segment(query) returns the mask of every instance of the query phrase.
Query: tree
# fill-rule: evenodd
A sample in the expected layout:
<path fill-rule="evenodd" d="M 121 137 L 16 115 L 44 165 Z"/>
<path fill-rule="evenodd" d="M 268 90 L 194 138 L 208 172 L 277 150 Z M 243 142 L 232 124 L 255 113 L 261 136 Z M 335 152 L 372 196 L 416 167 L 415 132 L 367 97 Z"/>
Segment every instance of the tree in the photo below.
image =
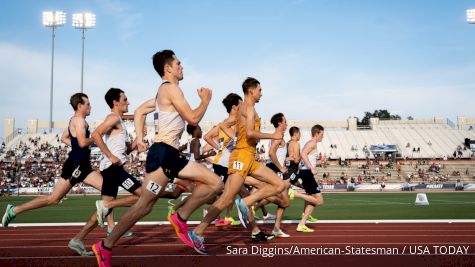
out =
<path fill-rule="evenodd" d="M 373 113 L 369 112 L 365 112 L 365 114 L 361 122 L 357 116 L 357 125 L 360 126 L 369 126 L 370 122 L 370 118 L 378 118 L 381 120 L 401 120 L 401 117 L 398 115 L 392 115 L 386 109 L 382 109 L 378 110 L 375 110 Z"/>

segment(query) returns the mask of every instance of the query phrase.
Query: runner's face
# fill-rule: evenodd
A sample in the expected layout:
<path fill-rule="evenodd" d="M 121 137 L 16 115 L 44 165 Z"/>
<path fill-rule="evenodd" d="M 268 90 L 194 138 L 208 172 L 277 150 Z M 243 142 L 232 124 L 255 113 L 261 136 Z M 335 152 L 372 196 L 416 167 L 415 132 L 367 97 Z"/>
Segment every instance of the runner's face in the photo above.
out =
<path fill-rule="evenodd" d="M 171 68 L 172 75 L 176 77 L 178 80 L 179 81 L 183 80 L 183 68 L 181 64 L 181 60 L 180 62 L 177 57 L 174 54 L 173 58 L 174 58 L 170 66 Z"/>
<path fill-rule="evenodd" d="M 232 105 L 232 109 L 231 113 L 233 114 L 236 114 L 239 110 L 241 106 L 242 102 L 242 100 L 239 100 L 238 104 L 233 106 Z"/>
<path fill-rule="evenodd" d="M 124 113 L 128 112 L 128 107 L 130 103 L 129 103 L 127 98 L 124 93 L 120 93 L 120 98 L 118 102 L 118 106 L 119 110 L 120 111 Z"/>
<path fill-rule="evenodd" d="M 256 103 L 258 103 L 259 102 L 261 97 L 262 97 L 262 89 L 260 85 L 256 85 L 258 86 L 255 88 L 251 89 L 251 93 L 253 97 L 254 98 Z"/>
<path fill-rule="evenodd" d="M 318 134 L 317 135 L 317 142 L 323 141 L 322 140 L 324 136 L 324 131 L 322 131 Z"/>
<path fill-rule="evenodd" d="M 87 116 L 89 116 L 91 111 L 91 106 L 89 101 L 88 98 L 84 97 L 82 97 L 84 104 L 80 104 L 78 105 L 78 109 L 82 110 L 80 111 L 82 112 Z"/>
<path fill-rule="evenodd" d="M 280 121 L 280 126 L 281 130 L 285 131 L 286 130 L 288 126 L 287 121 L 285 117 L 284 116 L 281 123 Z"/>
<path fill-rule="evenodd" d="M 197 138 L 201 138 L 202 136 L 202 131 L 200 126 L 197 126 L 196 131 L 195 129 L 196 136 Z"/>

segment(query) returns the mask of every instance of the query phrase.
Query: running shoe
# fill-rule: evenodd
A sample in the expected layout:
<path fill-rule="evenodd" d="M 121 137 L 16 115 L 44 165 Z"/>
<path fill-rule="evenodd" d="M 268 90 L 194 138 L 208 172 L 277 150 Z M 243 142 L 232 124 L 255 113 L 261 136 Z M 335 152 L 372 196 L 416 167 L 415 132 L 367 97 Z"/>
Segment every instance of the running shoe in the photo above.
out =
<path fill-rule="evenodd" d="M 233 226 L 242 224 L 239 222 L 241 221 L 236 220 L 232 217 L 225 217 L 225 220 L 229 222 L 231 222 L 229 223 Z"/>
<path fill-rule="evenodd" d="M 112 251 L 104 248 L 102 245 L 102 241 L 96 242 L 98 243 L 93 244 L 92 249 L 96 257 L 97 262 L 99 267 L 112 267 L 111 262 Z"/>
<path fill-rule="evenodd" d="M 175 207 L 171 205 L 169 206 L 168 207 L 168 216 L 172 215 L 175 211 L 174 208 Z"/>
<path fill-rule="evenodd" d="M 241 199 L 243 198 L 239 198 L 235 200 L 235 202 L 237 207 L 239 218 L 244 228 L 247 228 L 249 223 L 248 218 L 248 209 L 243 200 Z"/>
<path fill-rule="evenodd" d="M 195 231 L 190 231 L 188 234 L 188 236 L 193 246 L 192 246 L 195 250 L 196 251 L 201 254 L 206 255 L 208 254 L 208 252 L 205 247 L 204 244 L 204 238 L 202 237 L 197 236 L 194 232 Z"/>
<path fill-rule="evenodd" d="M 2 219 L 2 225 L 4 228 L 8 228 L 9 223 L 12 222 L 16 215 L 14 213 L 14 208 L 15 206 L 11 204 L 8 204 L 6 208 L 5 214 L 4 215 Z"/>
<path fill-rule="evenodd" d="M 264 216 L 263 215 L 263 219 L 264 221 L 268 221 L 275 220 L 276 216 L 274 214 L 268 213 Z"/>
<path fill-rule="evenodd" d="M 269 241 L 275 238 L 275 235 L 271 234 L 265 234 L 264 232 L 260 231 L 260 232 L 256 234 L 252 234 L 251 237 L 252 241 L 254 242 L 258 242 Z"/>
<path fill-rule="evenodd" d="M 168 220 L 175 230 L 175 231 L 177 235 L 181 240 L 184 243 L 188 246 L 194 248 L 193 242 L 190 239 L 187 228 L 187 223 L 185 222 L 180 221 L 178 217 L 178 213 L 175 212 L 175 213 L 167 217 Z"/>
<path fill-rule="evenodd" d="M 310 232 L 314 232 L 314 229 L 312 229 L 308 227 L 305 225 L 298 225 L 297 230 L 296 228 L 297 232 L 303 232 L 307 233 Z"/>
<path fill-rule="evenodd" d="M 109 213 L 109 209 L 104 206 L 104 202 L 101 200 L 97 200 L 96 203 L 96 208 L 97 218 L 99 226 L 103 228 L 105 226 L 104 221 L 107 216 Z"/>
<path fill-rule="evenodd" d="M 129 231 L 127 231 L 120 237 L 129 237 L 133 236 L 133 233 Z M 110 236 L 112 234 L 112 230 L 107 230 L 107 236 Z"/>
<path fill-rule="evenodd" d="M 272 234 L 276 237 L 281 237 L 285 238 L 290 237 L 290 236 L 291 235 L 287 234 L 281 230 L 282 229 L 276 230 L 274 229 L 272 232 Z"/>
<path fill-rule="evenodd" d="M 290 187 L 288 191 L 289 199 L 290 200 L 294 200 L 295 198 L 295 190 L 291 188 Z"/>
<path fill-rule="evenodd" d="M 85 247 L 83 242 L 72 239 L 71 239 L 68 244 L 68 247 L 73 250 L 77 252 L 80 256 L 94 256 L 94 253 L 91 251 L 87 251 Z"/>
<path fill-rule="evenodd" d="M 217 220 L 215 224 L 217 227 L 221 227 L 231 225 L 231 222 L 222 218 L 218 220 Z"/>
<path fill-rule="evenodd" d="M 307 219 L 307 222 L 311 222 L 314 223 L 318 221 L 318 219 L 314 217 L 310 214 Z M 302 219 L 304 215 L 304 214 L 303 212 L 302 215 Z"/>

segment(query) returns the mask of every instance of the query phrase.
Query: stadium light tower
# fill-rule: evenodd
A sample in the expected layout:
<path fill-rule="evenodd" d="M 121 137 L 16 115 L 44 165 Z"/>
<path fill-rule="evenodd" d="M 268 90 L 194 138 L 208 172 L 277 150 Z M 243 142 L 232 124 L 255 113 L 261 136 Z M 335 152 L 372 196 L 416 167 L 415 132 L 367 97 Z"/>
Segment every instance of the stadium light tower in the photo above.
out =
<path fill-rule="evenodd" d="M 51 70 L 50 93 L 50 101 L 49 132 L 52 132 L 53 123 L 52 118 L 53 96 L 53 88 L 54 66 L 54 49 L 55 29 L 58 27 L 64 26 L 66 22 L 66 13 L 61 11 L 46 11 L 42 13 L 43 19 L 42 18 L 43 26 L 48 27 L 52 29 L 52 49 L 51 66 Z"/>
<path fill-rule="evenodd" d="M 475 9 L 469 9 L 466 11 L 467 17 L 467 22 L 471 24 L 475 24 Z"/>
<path fill-rule="evenodd" d="M 93 13 L 87 12 L 83 12 L 85 13 L 77 13 L 73 14 L 73 18 L 72 25 L 77 29 L 81 30 L 82 34 L 82 55 L 81 76 L 81 92 L 83 92 L 83 88 L 84 66 L 84 48 L 85 32 L 87 29 L 91 29 L 95 27 L 96 23 L 96 15 Z"/>

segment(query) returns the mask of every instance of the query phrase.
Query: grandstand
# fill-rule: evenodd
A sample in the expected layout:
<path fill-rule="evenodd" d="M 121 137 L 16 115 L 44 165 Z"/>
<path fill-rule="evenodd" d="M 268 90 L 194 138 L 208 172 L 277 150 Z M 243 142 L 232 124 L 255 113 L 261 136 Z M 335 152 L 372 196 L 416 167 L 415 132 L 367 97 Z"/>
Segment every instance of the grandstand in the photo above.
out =
<path fill-rule="evenodd" d="M 380 120 L 374 117 L 370 121 L 370 128 L 357 128 L 355 117 L 342 121 L 301 122 L 289 121 L 289 127 L 294 126 L 301 127 L 301 147 L 310 139 L 310 127 L 318 123 L 325 127 L 325 137 L 317 148 L 328 161 L 319 169 L 316 178 L 321 184 L 332 185 L 347 184 L 353 181 L 357 184 L 406 183 L 454 183 L 458 179 L 467 184 L 475 184 L 475 119 L 459 117 L 457 126 L 440 118 L 428 120 Z M 34 161 L 47 163 L 60 161 L 66 157 L 67 148 L 60 143 L 62 128 L 55 128 L 54 133 L 47 134 L 44 128 L 47 123 L 36 120 L 29 120 L 27 129 L 18 129 L 14 127 L 14 120 L 6 119 L 4 125 L 5 143 L 0 149 L 0 163 Z M 129 134 L 134 139 L 135 135 L 132 115 L 128 115 L 125 119 Z M 154 131 L 152 125 L 147 125 L 146 140 L 151 144 Z M 261 129 L 265 132 L 273 132 L 273 126 L 268 122 L 264 122 Z M 145 161 L 145 153 L 135 153 L 132 157 L 139 162 Z M 217 123 L 205 122 L 201 124 L 204 132 L 209 130 Z M 185 132 L 181 139 L 181 143 L 186 143 L 192 138 Z M 262 140 L 258 146 L 263 145 L 267 151 L 269 140 Z M 65 122 L 54 122 L 55 127 L 67 127 Z M 101 154 L 93 148 L 93 158 L 97 159 Z M 3 170 L 1 180 L 12 175 Z M 101 122 L 90 122 L 91 131 Z M 433 163 L 441 168 L 438 172 L 433 171 Z M 289 141 L 288 131 L 284 138 Z"/>

